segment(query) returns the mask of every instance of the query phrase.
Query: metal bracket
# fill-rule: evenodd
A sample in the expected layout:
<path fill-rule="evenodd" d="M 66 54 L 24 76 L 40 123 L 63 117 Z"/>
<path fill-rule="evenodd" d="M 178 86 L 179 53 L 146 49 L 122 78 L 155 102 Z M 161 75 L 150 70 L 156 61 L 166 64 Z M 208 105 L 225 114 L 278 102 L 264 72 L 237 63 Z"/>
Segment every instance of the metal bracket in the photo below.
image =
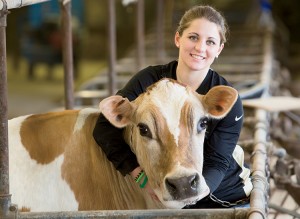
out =
<path fill-rule="evenodd" d="M 2 1 L 3 5 L 3 9 L 1 10 L 0 11 L 0 27 L 6 27 L 7 25 L 6 19 L 6 15 L 10 13 L 7 9 L 7 4 L 6 0 L 1 0 L 0 1 Z"/>
<path fill-rule="evenodd" d="M 10 203 L 10 199 L 11 195 L 0 195 L 0 214 L 1 218 L 6 219 L 17 219 L 18 211 L 17 205 L 14 205 Z"/>

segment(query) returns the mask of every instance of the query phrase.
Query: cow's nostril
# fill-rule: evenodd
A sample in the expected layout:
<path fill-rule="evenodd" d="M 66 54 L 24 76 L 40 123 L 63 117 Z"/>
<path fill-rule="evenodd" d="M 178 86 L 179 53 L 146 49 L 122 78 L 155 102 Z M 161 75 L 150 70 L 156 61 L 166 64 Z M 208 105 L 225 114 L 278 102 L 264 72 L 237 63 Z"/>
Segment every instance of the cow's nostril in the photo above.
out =
<path fill-rule="evenodd" d="M 166 182 L 166 186 L 170 193 L 175 193 L 177 189 L 176 186 L 176 184 L 174 184 L 174 179 L 167 179 Z"/>
<path fill-rule="evenodd" d="M 176 178 L 167 178 L 165 182 L 166 183 L 166 187 L 173 198 L 173 199 L 178 200 L 184 199 L 197 195 L 198 192 L 197 189 L 199 185 L 199 175 L 197 174 L 193 174 L 193 175 Z"/>
<path fill-rule="evenodd" d="M 190 176 L 190 182 L 189 180 L 191 187 L 191 189 L 197 189 L 197 188 L 199 184 L 199 176 L 200 175 L 196 174 L 192 176 Z"/>

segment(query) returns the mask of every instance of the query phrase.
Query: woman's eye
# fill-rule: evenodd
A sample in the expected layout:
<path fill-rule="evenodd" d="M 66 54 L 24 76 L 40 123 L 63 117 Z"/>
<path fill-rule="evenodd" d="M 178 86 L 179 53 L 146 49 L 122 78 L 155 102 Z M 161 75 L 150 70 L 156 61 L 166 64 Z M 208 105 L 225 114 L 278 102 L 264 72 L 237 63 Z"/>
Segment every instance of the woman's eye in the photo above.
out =
<path fill-rule="evenodd" d="M 208 118 L 206 117 L 204 117 L 200 119 L 197 125 L 197 132 L 198 134 L 207 128 L 208 122 Z"/>
<path fill-rule="evenodd" d="M 140 135 L 145 137 L 152 138 L 152 136 L 151 132 L 149 128 L 146 124 L 140 123 L 139 122 L 138 126 L 140 133 Z"/>
<path fill-rule="evenodd" d="M 209 40 L 207 41 L 207 45 L 215 45 L 217 43 L 213 42 L 215 41 Z"/>
<path fill-rule="evenodd" d="M 189 36 L 189 39 L 193 41 L 197 41 L 198 39 L 198 37 L 196 36 Z"/>

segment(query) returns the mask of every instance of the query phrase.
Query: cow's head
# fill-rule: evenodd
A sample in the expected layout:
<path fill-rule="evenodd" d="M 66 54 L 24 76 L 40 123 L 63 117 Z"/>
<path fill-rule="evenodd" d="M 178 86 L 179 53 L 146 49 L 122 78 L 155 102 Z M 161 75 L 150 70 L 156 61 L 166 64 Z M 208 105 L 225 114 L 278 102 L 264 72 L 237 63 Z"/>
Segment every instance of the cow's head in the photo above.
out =
<path fill-rule="evenodd" d="M 111 123 L 117 127 L 125 127 L 125 138 L 136 155 L 140 165 L 145 171 L 149 179 L 149 182 L 161 202 L 168 208 L 181 208 L 187 204 L 191 204 L 202 198 L 209 194 L 209 189 L 202 175 L 203 163 L 203 145 L 208 117 L 219 119 L 225 116 L 230 110 L 234 104 L 237 98 L 237 91 L 231 87 L 225 86 L 217 86 L 213 88 L 205 95 L 200 95 L 193 91 L 188 87 L 182 85 L 173 80 L 167 79 L 162 79 L 147 89 L 147 91 L 138 97 L 135 101 L 131 102 L 120 96 L 113 96 L 103 100 L 100 104 L 100 108 L 102 112 Z"/>

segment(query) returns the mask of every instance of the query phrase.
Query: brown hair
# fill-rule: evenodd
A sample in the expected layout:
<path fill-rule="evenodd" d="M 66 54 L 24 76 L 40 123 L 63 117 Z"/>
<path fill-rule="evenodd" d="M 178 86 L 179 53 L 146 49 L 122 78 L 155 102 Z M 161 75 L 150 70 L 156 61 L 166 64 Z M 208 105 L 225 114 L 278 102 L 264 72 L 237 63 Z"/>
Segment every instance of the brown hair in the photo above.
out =
<path fill-rule="evenodd" d="M 181 19 L 177 28 L 177 31 L 181 37 L 184 30 L 189 27 L 190 23 L 194 20 L 200 18 L 204 18 L 211 22 L 215 23 L 219 28 L 220 37 L 221 39 L 221 43 L 225 43 L 228 32 L 228 26 L 225 19 L 220 12 L 219 12 L 210 6 L 195 6 L 193 7 L 187 11 L 185 13 Z"/>

